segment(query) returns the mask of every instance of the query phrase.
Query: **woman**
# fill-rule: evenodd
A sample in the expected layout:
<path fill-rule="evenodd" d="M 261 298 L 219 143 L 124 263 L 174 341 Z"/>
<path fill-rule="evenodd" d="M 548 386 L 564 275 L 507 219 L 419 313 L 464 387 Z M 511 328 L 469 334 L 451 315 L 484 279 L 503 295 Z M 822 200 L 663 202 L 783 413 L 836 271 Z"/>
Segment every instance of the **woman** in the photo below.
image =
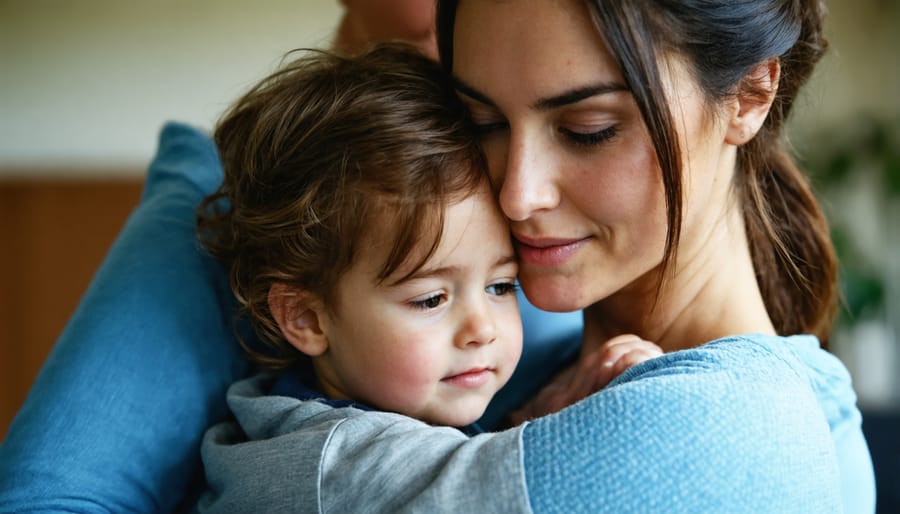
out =
<path fill-rule="evenodd" d="M 266 447 L 283 462 L 285 452 L 297 452 L 281 469 L 266 459 L 249 462 L 263 472 L 235 476 L 230 460 L 248 464 L 243 440 L 227 425 L 210 434 L 205 451 L 218 467 L 202 505 L 226 507 L 231 498 L 259 511 L 276 505 L 305 506 L 296 486 L 323 486 L 317 499 L 334 510 L 370 508 L 528 511 L 691 512 L 872 512 L 872 471 L 846 371 L 810 337 L 777 337 L 810 332 L 826 341 L 835 292 L 833 262 L 824 224 L 801 176 L 776 145 L 798 87 L 810 73 L 821 49 L 819 4 L 814 2 L 726 2 L 704 9 L 658 2 L 587 2 L 575 0 L 465 1 L 439 5 L 440 52 L 482 133 L 501 206 L 510 220 L 522 263 L 521 283 L 531 301 L 548 310 L 584 309 L 583 349 L 619 333 L 632 332 L 657 342 L 671 353 L 628 371 L 605 390 L 556 414 L 509 430 L 470 439 L 400 419 L 382 427 L 381 437 L 362 442 L 336 430 L 331 452 L 316 459 L 300 451 L 287 425 L 244 426 L 256 456 Z M 584 358 L 534 400 L 536 405 L 574 396 L 590 384 L 591 362 Z M 272 407 L 258 403 L 257 382 L 247 381 L 232 389 L 231 406 L 252 419 Z M 373 419 L 360 416 L 356 428 Z"/>
<path fill-rule="evenodd" d="M 441 60 L 458 80 L 459 90 L 480 130 L 504 211 L 510 220 L 522 266 L 520 281 L 530 301 L 551 312 L 585 309 L 585 346 L 593 346 L 618 333 L 634 332 L 670 351 L 696 346 L 727 335 L 750 333 L 783 334 L 812 333 L 826 344 L 837 301 L 836 261 L 824 219 L 806 181 L 781 146 L 782 128 L 800 86 L 805 82 L 826 46 L 821 34 L 822 8 L 819 2 L 744 1 L 740 6 L 674 2 L 654 2 L 623 5 L 613 2 L 566 3 L 562 8 L 545 1 L 519 5 L 444 1 L 440 6 Z"/>

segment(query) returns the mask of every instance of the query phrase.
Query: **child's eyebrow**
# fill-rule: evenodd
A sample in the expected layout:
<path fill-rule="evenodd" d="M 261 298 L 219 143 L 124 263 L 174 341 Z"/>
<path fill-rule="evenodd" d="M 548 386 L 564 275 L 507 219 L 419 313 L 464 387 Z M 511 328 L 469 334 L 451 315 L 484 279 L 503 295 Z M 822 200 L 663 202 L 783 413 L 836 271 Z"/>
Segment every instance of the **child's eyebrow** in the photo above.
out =
<path fill-rule="evenodd" d="M 450 276 L 459 272 L 460 266 L 443 266 L 441 267 L 431 268 L 423 267 L 411 274 L 395 282 L 388 284 L 392 287 L 398 286 L 402 284 L 413 280 L 440 277 Z M 517 260 L 514 254 L 507 254 L 499 257 L 490 268 L 495 269 L 512 263 L 516 263 Z"/>

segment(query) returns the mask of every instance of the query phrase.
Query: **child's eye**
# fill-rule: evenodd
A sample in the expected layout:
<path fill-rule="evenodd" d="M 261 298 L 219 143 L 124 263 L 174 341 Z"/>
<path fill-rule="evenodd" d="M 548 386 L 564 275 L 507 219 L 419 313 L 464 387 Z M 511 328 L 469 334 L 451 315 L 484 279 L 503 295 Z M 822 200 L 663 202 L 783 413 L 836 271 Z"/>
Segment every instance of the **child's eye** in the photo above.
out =
<path fill-rule="evenodd" d="M 475 131 L 478 136 L 485 136 L 492 133 L 508 129 L 508 123 L 504 121 L 499 122 L 481 123 L 474 123 L 474 127 Z"/>
<path fill-rule="evenodd" d="M 494 132 L 508 129 L 508 123 L 497 110 L 478 101 L 469 101 L 463 100 L 466 102 L 468 114 L 477 135 L 484 136 Z"/>
<path fill-rule="evenodd" d="M 417 299 L 410 301 L 410 305 L 419 310 L 429 310 L 434 309 L 441 305 L 446 299 L 446 295 L 443 293 L 439 293 L 421 299 Z"/>
<path fill-rule="evenodd" d="M 500 282 L 487 286 L 486 291 L 490 294 L 497 296 L 502 296 L 506 295 L 513 294 L 517 291 L 518 287 L 515 282 Z"/>

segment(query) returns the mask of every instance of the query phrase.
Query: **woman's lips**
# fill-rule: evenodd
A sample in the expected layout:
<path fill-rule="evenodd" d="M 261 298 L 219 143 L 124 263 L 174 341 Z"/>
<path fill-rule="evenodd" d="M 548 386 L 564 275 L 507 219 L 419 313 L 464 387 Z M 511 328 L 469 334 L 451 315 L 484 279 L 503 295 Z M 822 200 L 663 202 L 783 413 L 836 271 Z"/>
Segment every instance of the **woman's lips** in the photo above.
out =
<path fill-rule="evenodd" d="M 461 373 L 444 378 L 442 381 L 458 387 L 469 388 L 475 388 L 480 387 L 486 384 L 490 378 L 490 375 L 492 371 L 490 368 L 474 368 Z"/>
<path fill-rule="evenodd" d="M 528 265 L 550 267 L 562 265 L 567 261 L 586 244 L 589 238 L 573 239 L 533 239 L 515 236 L 514 241 L 521 263 Z"/>

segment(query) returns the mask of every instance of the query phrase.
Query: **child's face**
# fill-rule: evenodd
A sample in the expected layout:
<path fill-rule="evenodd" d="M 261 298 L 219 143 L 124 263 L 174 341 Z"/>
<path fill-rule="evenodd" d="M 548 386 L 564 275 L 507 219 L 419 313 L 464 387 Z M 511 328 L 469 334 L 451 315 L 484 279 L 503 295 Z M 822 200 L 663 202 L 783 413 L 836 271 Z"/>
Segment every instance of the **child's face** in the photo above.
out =
<path fill-rule="evenodd" d="M 403 267 L 382 283 L 377 285 L 377 271 L 389 248 L 377 246 L 368 248 L 358 261 L 338 282 L 334 315 L 325 315 L 320 324 L 330 344 L 326 352 L 313 360 L 322 389 L 331 397 L 354 399 L 384 410 L 402 413 L 434 424 L 462 426 L 478 419 L 497 390 L 508 380 L 521 354 L 522 330 L 514 287 L 517 266 L 506 223 L 486 185 L 477 193 L 447 209 L 442 240 L 434 255 L 409 280 L 393 283 L 408 271 Z"/>

